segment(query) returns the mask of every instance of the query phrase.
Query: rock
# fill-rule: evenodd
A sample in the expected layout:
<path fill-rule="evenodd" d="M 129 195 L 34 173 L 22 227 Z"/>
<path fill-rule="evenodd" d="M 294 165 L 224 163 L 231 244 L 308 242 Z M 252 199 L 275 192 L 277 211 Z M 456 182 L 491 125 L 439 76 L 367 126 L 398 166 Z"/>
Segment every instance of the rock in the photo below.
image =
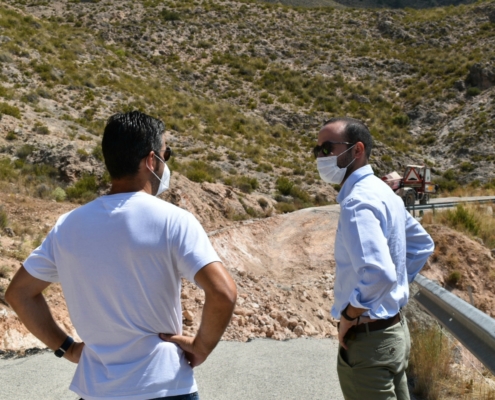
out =
<path fill-rule="evenodd" d="M 486 62 L 484 63 L 477 63 L 472 66 L 466 79 L 466 84 L 473 87 L 477 87 L 481 90 L 485 90 L 495 85 L 495 62 Z"/>
<path fill-rule="evenodd" d="M 5 229 L 4 227 L 4 232 L 6 235 L 10 237 L 14 237 L 15 235 L 15 233 L 11 228 L 7 227 Z"/>
<path fill-rule="evenodd" d="M 183 316 L 186 320 L 187 321 L 193 321 L 194 319 L 194 314 L 190 311 L 188 310 L 184 310 L 182 314 L 183 314 Z"/>
<path fill-rule="evenodd" d="M 465 82 L 463 80 L 459 80 L 454 83 L 454 88 L 461 92 L 466 90 Z"/>
<path fill-rule="evenodd" d="M 495 9 L 494 9 L 490 11 L 488 15 L 489 19 L 489 21 L 493 24 L 495 24 Z"/>
<path fill-rule="evenodd" d="M 304 329 L 301 325 L 297 325 L 294 329 L 294 334 L 295 334 L 299 337 L 303 335 L 304 333 Z"/>
<path fill-rule="evenodd" d="M 255 313 L 253 312 L 255 311 L 244 308 L 240 308 L 236 307 L 234 310 L 234 314 L 237 315 L 247 316 L 251 316 Z"/>
<path fill-rule="evenodd" d="M 288 321 L 288 328 L 292 330 L 294 330 L 297 325 L 298 325 L 299 321 L 295 318 L 290 318 Z"/>
<path fill-rule="evenodd" d="M 355 94 L 353 94 L 352 97 L 355 100 L 359 103 L 365 104 L 369 104 L 372 102 L 366 96 Z"/>

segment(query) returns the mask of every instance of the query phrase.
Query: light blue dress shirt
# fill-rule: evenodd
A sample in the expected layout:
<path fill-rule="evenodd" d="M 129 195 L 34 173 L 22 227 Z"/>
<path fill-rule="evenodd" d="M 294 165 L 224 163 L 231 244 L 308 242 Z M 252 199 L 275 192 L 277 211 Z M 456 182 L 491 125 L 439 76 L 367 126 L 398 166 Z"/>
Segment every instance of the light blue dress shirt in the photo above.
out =
<path fill-rule="evenodd" d="M 335 242 L 335 250 L 336 272 L 334 288 L 334 304 L 331 311 L 333 318 L 340 319 L 341 312 L 349 303 L 354 307 L 368 309 L 363 315 L 367 315 L 374 319 L 385 319 L 396 315 L 407 303 L 409 295 L 409 286 L 434 250 L 434 243 L 431 237 L 418 222 L 405 209 L 402 199 L 394 193 L 388 185 L 374 175 L 371 166 L 366 165 L 353 172 L 344 183 L 337 198 L 341 210 Z"/>

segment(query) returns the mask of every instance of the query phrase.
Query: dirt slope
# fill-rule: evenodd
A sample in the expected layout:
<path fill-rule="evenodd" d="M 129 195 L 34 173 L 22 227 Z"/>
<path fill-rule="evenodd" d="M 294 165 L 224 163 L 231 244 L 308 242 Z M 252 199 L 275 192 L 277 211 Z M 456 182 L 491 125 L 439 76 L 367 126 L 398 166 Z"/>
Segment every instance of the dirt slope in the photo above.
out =
<path fill-rule="evenodd" d="M 328 315 L 333 301 L 334 263 L 334 240 L 339 210 L 337 205 L 314 208 L 268 218 L 243 221 L 235 223 L 224 218 L 216 206 L 230 199 L 220 196 L 207 197 L 213 192 L 224 193 L 230 189 L 217 184 L 213 189 L 207 186 L 195 191 L 180 177 L 177 181 L 180 186 L 167 195 L 179 205 L 193 212 L 206 226 L 213 245 L 236 281 L 239 289 L 239 298 L 235 314 L 223 339 L 245 341 L 252 337 L 270 337 L 278 340 L 303 336 L 323 337 L 336 335 L 336 322 Z M 1 203 L 8 214 L 15 237 L 4 233 L 1 238 L 0 273 L 0 351 L 12 350 L 16 351 L 41 346 L 18 321 L 16 316 L 2 300 L 1 294 L 22 260 L 36 244 L 36 238 L 42 237 L 60 214 L 74 207 L 70 204 L 34 200 L 20 196 L 0 196 Z M 474 305 L 493 316 L 495 302 L 495 264 L 489 250 L 476 241 L 445 227 L 427 226 L 437 245 L 437 249 L 422 273 L 451 289 L 455 294 L 469 301 L 467 287 L 472 286 Z M 182 295 L 184 334 L 193 335 L 199 324 L 204 295 L 195 285 L 185 282 Z M 69 332 L 73 333 L 60 287 L 53 284 L 46 294 L 55 317 Z M 453 271 L 459 271 L 460 278 L 453 284 L 452 277 Z M 29 230 L 21 232 L 22 227 Z"/>

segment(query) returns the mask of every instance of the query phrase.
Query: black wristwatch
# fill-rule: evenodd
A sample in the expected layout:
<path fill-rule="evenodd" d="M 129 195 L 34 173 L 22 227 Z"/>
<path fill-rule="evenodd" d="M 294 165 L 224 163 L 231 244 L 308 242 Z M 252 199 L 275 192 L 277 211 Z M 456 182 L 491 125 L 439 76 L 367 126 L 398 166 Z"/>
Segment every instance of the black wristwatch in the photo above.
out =
<path fill-rule="evenodd" d="M 359 317 L 352 318 L 348 315 L 346 311 L 348 306 L 346 306 L 346 308 L 341 312 L 341 316 L 345 318 L 347 320 L 351 322 L 356 320 Z"/>
<path fill-rule="evenodd" d="M 59 358 L 63 357 L 63 356 L 74 342 L 74 340 L 72 337 L 68 336 L 67 337 L 60 347 L 59 349 L 58 349 L 54 352 L 55 356 Z"/>

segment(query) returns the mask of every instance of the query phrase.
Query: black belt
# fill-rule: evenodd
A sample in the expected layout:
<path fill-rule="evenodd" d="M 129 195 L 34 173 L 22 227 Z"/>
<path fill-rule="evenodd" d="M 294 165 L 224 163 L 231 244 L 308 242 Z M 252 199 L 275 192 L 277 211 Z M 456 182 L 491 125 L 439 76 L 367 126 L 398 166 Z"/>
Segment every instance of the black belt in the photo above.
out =
<path fill-rule="evenodd" d="M 357 333 L 371 332 L 374 331 L 383 330 L 396 324 L 401 321 L 401 316 L 399 312 L 396 315 L 387 319 L 381 319 L 370 322 L 357 325 L 351 327 L 348 332 Z M 368 329 L 365 327 L 368 326 Z"/>

